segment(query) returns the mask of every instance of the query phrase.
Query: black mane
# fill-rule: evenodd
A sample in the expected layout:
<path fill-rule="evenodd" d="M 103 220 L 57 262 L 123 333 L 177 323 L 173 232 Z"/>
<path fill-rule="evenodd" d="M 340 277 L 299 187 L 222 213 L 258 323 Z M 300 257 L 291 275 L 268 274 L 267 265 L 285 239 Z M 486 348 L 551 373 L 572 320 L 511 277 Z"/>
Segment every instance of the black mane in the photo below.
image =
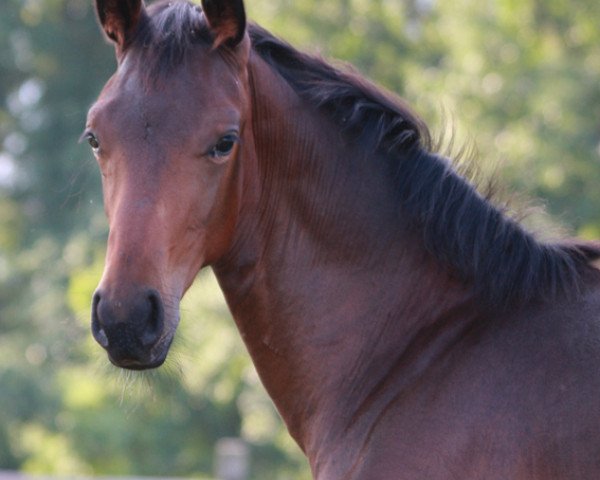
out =
<path fill-rule="evenodd" d="M 391 166 L 398 194 L 401 214 L 423 235 L 424 245 L 433 256 L 467 282 L 472 282 L 483 300 L 494 307 L 549 298 L 557 295 L 579 293 L 584 287 L 585 281 L 595 270 L 589 263 L 600 257 L 600 246 L 587 243 L 542 243 L 478 192 L 471 183 L 457 173 L 451 162 L 434 152 L 428 128 L 404 103 L 371 84 L 353 72 L 336 68 L 319 58 L 304 54 L 257 26 L 251 24 L 249 31 L 254 51 L 268 64 L 308 103 L 329 116 L 348 137 L 363 149 L 383 156 Z M 172 2 L 154 5 L 149 19 L 141 29 L 134 43 L 147 49 L 149 56 L 158 54 L 153 69 L 166 70 L 183 61 L 191 46 L 199 42 L 208 43 L 212 41 L 197 7 L 185 2 Z"/>
<path fill-rule="evenodd" d="M 581 243 L 546 244 L 538 241 L 517 222 L 506 215 L 458 174 L 450 161 L 432 152 L 431 137 L 424 123 L 399 100 L 392 98 L 354 73 L 340 71 L 322 60 L 302 53 L 258 27 L 253 27 L 250 32 L 255 51 L 284 78 L 303 99 L 329 114 L 336 123 L 366 150 L 383 153 L 394 166 L 394 176 L 402 212 L 422 232 L 425 246 L 442 263 L 451 267 L 465 281 L 473 282 L 481 297 L 490 305 L 498 306 L 514 302 L 523 302 L 581 291 L 586 273 L 592 272 L 589 262 L 600 257 L 600 248 L 596 245 Z"/>
<path fill-rule="evenodd" d="M 167 75 L 184 62 L 196 45 L 211 45 L 213 38 L 204 18 L 200 7 L 187 1 L 169 1 L 165 0 L 151 4 L 147 10 L 147 15 L 141 19 L 134 35 L 127 48 L 127 53 L 132 52 L 137 53 L 141 62 L 141 68 L 150 82 Z"/>

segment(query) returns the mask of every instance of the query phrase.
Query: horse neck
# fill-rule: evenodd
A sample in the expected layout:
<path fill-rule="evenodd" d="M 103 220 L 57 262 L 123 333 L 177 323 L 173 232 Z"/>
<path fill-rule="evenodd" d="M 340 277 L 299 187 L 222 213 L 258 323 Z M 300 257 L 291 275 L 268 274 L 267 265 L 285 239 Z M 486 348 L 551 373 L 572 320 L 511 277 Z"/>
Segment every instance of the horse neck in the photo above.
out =
<path fill-rule="evenodd" d="M 214 267 L 232 312 L 264 384 L 293 435 L 315 465 L 327 461 L 320 456 L 348 434 L 366 435 L 372 415 L 384 410 L 387 403 L 446 348 L 447 343 L 463 328 L 462 319 L 470 318 L 470 293 L 442 270 L 421 245 L 417 236 L 400 222 L 394 192 L 384 168 L 376 168 L 377 160 L 345 144 L 331 122 L 303 103 L 288 85 L 256 57 L 251 62 L 254 104 L 251 123 L 254 155 L 248 155 L 241 215 L 232 252 Z M 419 344 L 419 360 L 415 358 L 414 344 Z"/>

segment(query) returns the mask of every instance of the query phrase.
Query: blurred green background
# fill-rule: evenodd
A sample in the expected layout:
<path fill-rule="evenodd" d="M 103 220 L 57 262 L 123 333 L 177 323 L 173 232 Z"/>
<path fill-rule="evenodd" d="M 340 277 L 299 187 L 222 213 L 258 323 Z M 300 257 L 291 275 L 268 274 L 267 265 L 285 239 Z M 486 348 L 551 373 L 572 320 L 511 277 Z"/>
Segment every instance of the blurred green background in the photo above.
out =
<path fill-rule="evenodd" d="M 249 361 L 211 274 L 203 272 L 183 303 L 183 318 L 171 358 L 161 371 L 137 376 L 111 368 L 88 332 L 90 296 L 101 274 L 107 229 L 101 203 L 99 175 L 88 147 L 77 144 L 87 109 L 115 67 L 112 48 L 103 41 L 96 25 L 91 0 L 0 0 L 0 468 L 61 475 L 211 476 L 214 443 L 223 436 L 241 436 L 252 446 L 252 479 L 309 479 L 309 473 L 301 454 L 286 434 Z M 373 80 L 405 97 L 440 136 L 455 135 L 455 151 L 463 144 L 475 146 L 483 170 L 494 169 L 501 183 L 529 198 L 543 198 L 550 216 L 533 215 L 530 221 L 544 235 L 562 225 L 568 233 L 590 238 L 600 238 L 600 1 L 586 0 L 253 0 L 246 5 L 251 18 L 302 48 L 352 63 Z"/>

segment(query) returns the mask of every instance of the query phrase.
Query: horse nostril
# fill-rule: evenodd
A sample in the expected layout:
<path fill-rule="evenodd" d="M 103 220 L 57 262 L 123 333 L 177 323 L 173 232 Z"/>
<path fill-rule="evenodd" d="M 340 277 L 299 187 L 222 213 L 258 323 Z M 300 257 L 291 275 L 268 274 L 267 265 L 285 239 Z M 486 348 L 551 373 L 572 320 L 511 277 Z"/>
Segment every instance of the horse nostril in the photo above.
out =
<path fill-rule="evenodd" d="M 164 324 L 164 308 L 159 293 L 155 290 L 150 290 L 147 295 L 147 299 L 149 303 L 149 308 L 146 326 L 140 338 L 142 344 L 146 347 L 152 346 L 158 342 L 163 332 Z"/>
<path fill-rule="evenodd" d="M 102 328 L 100 328 L 96 330 L 93 327 L 93 335 L 97 342 L 104 348 L 108 348 L 109 344 L 108 338 L 105 332 Z"/>
<path fill-rule="evenodd" d="M 98 312 L 98 306 L 101 300 L 101 296 L 99 292 L 96 292 L 93 297 L 92 312 L 92 323 L 91 327 L 93 336 L 98 343 L 104 348 L 108 348 L 109 344 L 108 338 L 103 328 L 101 327 Z"/>

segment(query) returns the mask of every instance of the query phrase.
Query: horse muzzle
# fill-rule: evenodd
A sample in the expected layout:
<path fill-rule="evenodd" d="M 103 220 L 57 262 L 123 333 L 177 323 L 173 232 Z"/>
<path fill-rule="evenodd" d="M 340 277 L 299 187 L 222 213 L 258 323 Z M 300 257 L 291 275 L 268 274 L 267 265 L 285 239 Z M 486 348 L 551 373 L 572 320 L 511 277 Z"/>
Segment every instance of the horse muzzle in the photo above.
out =
<path fill-rule="evenodd" d="M 116 366 L 127 369 L 138 370 L 156 368 L 164 363 L 174 335 L 165 327 L 165 308 L 159 292 L 150 288 L 140 288 L 126 295 L 121 292 L 111 293 L 99 289 L 94 293 L 92 309 L 92 334 L 96 341 L 107 351 L 109 359 Z"/>

